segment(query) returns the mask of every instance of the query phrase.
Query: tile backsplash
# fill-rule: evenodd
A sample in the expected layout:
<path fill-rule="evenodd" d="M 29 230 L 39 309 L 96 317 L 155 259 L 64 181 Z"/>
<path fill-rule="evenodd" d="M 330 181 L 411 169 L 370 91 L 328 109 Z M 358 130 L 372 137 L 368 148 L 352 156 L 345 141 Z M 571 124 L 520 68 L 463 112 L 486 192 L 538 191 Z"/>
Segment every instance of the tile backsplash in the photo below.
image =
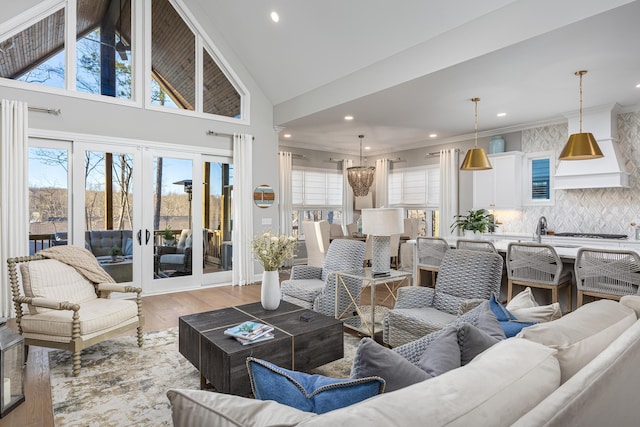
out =
<path fill-rule="evenodd" d="M 503 231 L 517 233 L 533 233 L 539 217 L 543 215 L 547 218 L 548 228 L 557 232 L 582 232 L 616 234 L 625 234 L 634 238 L 634 232 L 629 224 L 634 221 L 640 224 L 640 183 L 638 179 L 638 170 L 640 163 L 640 112 L 618 114 L 617 122 L 619 150 L 624 159 L 626 168 L 630 175 L 630 188 L 575 189 L 555 191 L 555 205 L 542 207 L 525 207 L 520 211 L 500 213 L 499 218 L 504 222 Z M 522 152 L 554 151 L 559 154 L 568 137 L 568 127 L 566 123 L 527 130 L 522 132 Z"/>

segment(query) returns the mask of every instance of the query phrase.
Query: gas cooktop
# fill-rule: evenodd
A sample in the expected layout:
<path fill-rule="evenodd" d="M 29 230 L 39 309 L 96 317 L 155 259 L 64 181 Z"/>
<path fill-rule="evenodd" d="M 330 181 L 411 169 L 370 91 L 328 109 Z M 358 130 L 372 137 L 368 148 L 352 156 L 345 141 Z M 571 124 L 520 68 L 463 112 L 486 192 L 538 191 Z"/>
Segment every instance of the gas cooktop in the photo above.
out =
<path fill-rule="evenodd" d="M 607 239 L 627 239 L 628 235 L 610 234 L 584 233 L 571 232 L 564 232 L 560 233 L 556 233 L 553 235 L 560 237 L 573 237 L 586 238 Z"/>

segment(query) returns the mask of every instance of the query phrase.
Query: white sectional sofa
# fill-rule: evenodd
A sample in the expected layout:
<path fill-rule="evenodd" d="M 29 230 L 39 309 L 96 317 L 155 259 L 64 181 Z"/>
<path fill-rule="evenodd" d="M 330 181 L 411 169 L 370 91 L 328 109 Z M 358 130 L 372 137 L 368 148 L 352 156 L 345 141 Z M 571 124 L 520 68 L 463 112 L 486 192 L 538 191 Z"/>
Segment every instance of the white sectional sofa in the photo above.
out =
<path fill-rule="evenodd" d="M 581 426 L 636 426 L 640 425 L 640 312 L 640 297 L 623 297 L 620 303 L 606 300 L 591 303 L 555 321 L 526 328 L 516 337 L 504 340 L 486 350 L 466 365 L 439 376 L 396 391 L 379 395 L 354 405 L 319 415 L 304 412 L 270 401 L 263 401 L 199 390 L 169 390 L 168 395 L 172 405 L 174 426 L 335 426 L 339 425 L 398 426 L 420 425 L 439 426 Z"/>

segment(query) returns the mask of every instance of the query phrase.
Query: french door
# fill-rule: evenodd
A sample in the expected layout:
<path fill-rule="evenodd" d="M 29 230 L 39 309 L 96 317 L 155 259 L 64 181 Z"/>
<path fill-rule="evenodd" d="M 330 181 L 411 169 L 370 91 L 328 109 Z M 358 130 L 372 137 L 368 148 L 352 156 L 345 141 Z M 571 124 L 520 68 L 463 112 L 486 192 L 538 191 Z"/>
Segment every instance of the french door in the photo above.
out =
<path fill-rule="evenodd" d="M 94 255 L 102 267 L 119 283 L 130 283 L 142 287 L 145 295 L 231 282 L 232 276 L 232 229 L 233 167 L 230 156 L 215 156 L 182 149 L 158 149 L 125 142 L 113 143 L 104 141 L 60 140 L 33 138 L 30 142 L 29 180 L 30 184 L 30 249 L 33 254 L 48 245 L 74 245 L 84 247 Z"/>

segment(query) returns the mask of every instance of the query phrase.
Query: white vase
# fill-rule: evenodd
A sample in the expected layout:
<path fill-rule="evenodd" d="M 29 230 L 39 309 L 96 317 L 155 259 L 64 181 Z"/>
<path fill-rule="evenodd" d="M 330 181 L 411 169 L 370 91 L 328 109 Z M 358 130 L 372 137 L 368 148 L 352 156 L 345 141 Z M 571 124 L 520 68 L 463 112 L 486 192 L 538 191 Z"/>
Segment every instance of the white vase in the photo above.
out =
<path fill-rule="evenodd" d="M 261 293 L 261 301 L 262 307 L 266 310 L 274 310 L 279 307 L 281 296 L 279 278 L 279 272 L 277 271 L 264 271 L 262 276 Z"/>
<path fill-rule="evenodd" d="M 466 239 L 482 239 L 482 233 L 478 231 L 470 230 L 464 230 L 463 234 Z"/>

